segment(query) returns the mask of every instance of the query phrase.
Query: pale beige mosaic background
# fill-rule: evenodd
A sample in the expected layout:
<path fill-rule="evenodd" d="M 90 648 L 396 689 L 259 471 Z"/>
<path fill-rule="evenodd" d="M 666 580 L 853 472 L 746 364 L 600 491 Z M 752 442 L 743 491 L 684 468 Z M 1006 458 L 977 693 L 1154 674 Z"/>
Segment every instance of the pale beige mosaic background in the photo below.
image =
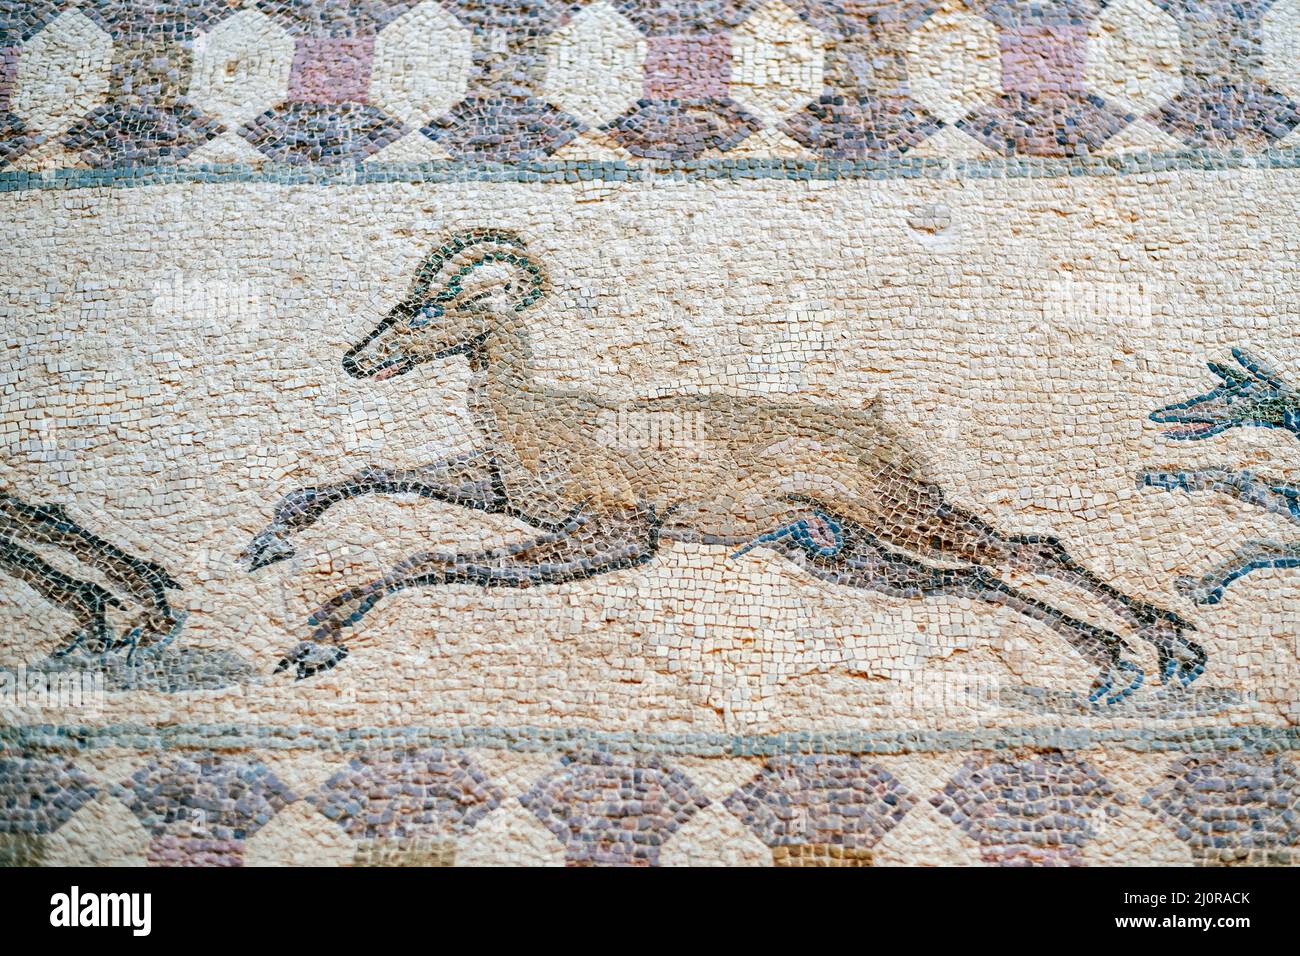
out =
<path fill-rule="evenodd" d="M 320 601 L 429 546 L 460 550 L 523 535 L 522 526 L 425 501 L 368 498 L 341 504 L 299 540 L 299 557 L 250 575 L 234 559 L 286 491 L 342 478 L 369 463 L 413 467 L 468 447 L 464 363 L 434 363 L 387 382 L 348 379 L 339 358 L 405 292 L 416 264 L 448 232 L 484 225 L 517 229 L 549 272 L 555 292 L 531 311 L 533 343 L 549 382 L 625 397 L 698 389 L 853 404 L 879 393 L 893 422 L 924 451 L 951 498 L 1010 531 L 1055 533 L 1099 575 L 1195 621 L 1210 664 L 1192 691 L 1225 699 L 1213 723 L 1285 726 L 1296 718 L 1300 575 L 1261 570 L 1236 583 L 1218 607 L 1194 608 L 1173 590 L 1177 575 L 1198 575 L 1250 537 L 1288 535 L 1286 521 L 1222 497 L 1137 490 L 1133 475 L 1144 466 L 1230 464 L 1296 480 L 1295 440 L 1280 431 L 1237 429 L 1206 442 L 1171 443 L 1145 418 L 1153 408 L 1209 387 L 1204 363 L 1245 345 L 1299 376 L 1294 174 L 1237 170 L 1100 178 L 544 185 L 185 185 L 8 193 L 0 201 L 18 255 L 0 261 L 7 348 L 0 369 L 4 483 L 25 500 L 60 502 L 101 534 L 165 566 L 185 585 L 174 600 L 190 612 L 180 644 L 233 650 L 254 665 L 256 681 L 208 693 L 110 695 L 98 722 L 544 727 L 750 733 L 815 729 L 1170 725 L 1205 723 L 1206 717 L 1152 716 L 1136 709 L 1064 717 L 999 704 L 1005 687 L 1085 692 L 1094 671 L 1054 634 L 1009 613 L 951 597 L 915 602 L 821 584 L 761 550 L 732 561 L 724 548 L 671 545 L 646 567 L 525 593 L 464 586 L 405 592 L 379 605 L 347 639 L 353 654 L 337 670 L 301 683 L 269 672 Z M 43 657 L 71 626 L 18 584 L 0 590 L 0 662 L 10 666 Z M 1152 695 L 1156 664 L 1138 651 Z"/>

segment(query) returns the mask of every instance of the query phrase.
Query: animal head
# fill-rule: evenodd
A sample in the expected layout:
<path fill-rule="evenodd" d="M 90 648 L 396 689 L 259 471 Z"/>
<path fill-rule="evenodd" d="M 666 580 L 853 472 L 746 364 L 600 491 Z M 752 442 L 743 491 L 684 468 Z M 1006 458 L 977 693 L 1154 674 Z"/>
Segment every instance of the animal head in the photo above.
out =
<path fill-rule="evenodd" d="M 1245 426 L 1285 428 L 1300 436 L 1300 395 L 1280 378 L 1268 365 L 1244 350 L 1235 348 L 1231 351 L 1237 366 L 1212 362 L 1206 365 L 1222 382 L 1209 392 L 1160 408 L 1150 414 L 1151 421 L 1176 425 L 1165 432 L 1167 437 L 1182 440 L 1204 439 L 1231 428 Z"/>
<path fill-rule="evenodd" d="M 383 379 L 406 373 L 419 364 L 465 352 L 482 343 L 513 316 L 541 298 L 548 289 L 544 272 L 530 255 L 522 239 L 507 230 L 485 229 L 455 234 L 424 259 L 407 294 L 369 334 L 347 351 L 343 359 L 344 370 L 353 377 Z"/>

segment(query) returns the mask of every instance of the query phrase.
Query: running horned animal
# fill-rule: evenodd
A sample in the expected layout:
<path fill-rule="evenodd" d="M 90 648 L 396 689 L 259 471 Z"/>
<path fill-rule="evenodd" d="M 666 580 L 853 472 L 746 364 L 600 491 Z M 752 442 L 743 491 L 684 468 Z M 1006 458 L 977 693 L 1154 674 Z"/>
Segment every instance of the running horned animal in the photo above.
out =
<path fill-rule="evenodd" d="M 530 338 L 530 311 L 549 291 L 544 269 L 517 234 L 491 228 L 452 235 L 424 259 L 406 296 L 341 359 L 347 374 L 379 382 L 414 371 L 425 363 L 461 356 L 473 372 L 469 401 L 482 442 L 474 452 L 405 471 L 371 467 L 343 481 L 291 492 L 276 505 L 271 523 L 254 538 L 242 556 L 253 570 L 293 554 L 291 535 L 314 524 L 338 501 L 369 494 L 414 494 L 481 511 L 510 514 L 536 529 L 537 536 L 505 548 L 413 555 L 370 584 L 344 590 L 310 615 L 311 637 L 290 650 L 276 670 L 295 667 L 299 679 L 335 665 L 346 655 L 343 638 L 380 600 L 406 589 L 460 583 L 519 588 L 571 581 L 646 562 L 672 541 L 728 546 L 737 560 L 752 547 L 768 547 L 824 582 L 904 597 L 960 595 L 1008 608 L 1056 632 L 1099 670 L 1090 697 L 1114 702 L 1133 692 L 1143 680 L 1142 670 L 1121 655 L 1127 644 L 1117 633 L 1076 618 L 1006 583 L 997 568 L 1050 575 L 1095 597 L 1157 649 L 1163 676 L 1189 682 L 1203 673 L 1206 652 L 1184 634 L 1193 628 L 1174 614 L 1123 593 L 1076 562 L 1056 538 L 1008 533 L 949 503 L 902 437 L 887 425 L 878 402 L 839 408 L 730 395 L 690 395 L 623 402 L 585 392 L 556 389 L 537 381 Z M 650 433 L 669 434 L 685 419 L 694 423 L 690 448 L 675 443 L 609 441 L 610 421 L 647 422 Z"/>

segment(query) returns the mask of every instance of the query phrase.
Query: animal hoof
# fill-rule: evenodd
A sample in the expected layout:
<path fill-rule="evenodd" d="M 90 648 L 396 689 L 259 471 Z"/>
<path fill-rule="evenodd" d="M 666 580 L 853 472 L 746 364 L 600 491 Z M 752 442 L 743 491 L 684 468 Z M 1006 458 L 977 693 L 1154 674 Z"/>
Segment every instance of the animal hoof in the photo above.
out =
<path fill-rule="evenodd" d="M 298 644 L 290 653 L 280 660 L 273 672 L 279 674 L 292 666 L 296 668 L 295 680 L 302 680 L 324 671 L 330 670 L 348 656 L 348 650 L 342 645 L 325 645 L 310 641 L 305 641 Z"/>
<path fill-rule="evenodd" d="M 255 536 L 239 557 L 240 562 L 246 565 L 248 571 L 252 572 L 276 562 L 293 556 L 296 552 L 292 544 L 274 531 L 263 531 Z"/>
<path fill-rule="evenodd" d="M 1161 656 L 1163 669 L 1162 682 L 1166 683 L 1172 678 L 1176 678 L 1184 686 L 1188 686 L 1205 672 L 1208 655 L 1200 644 L 1180 637 L 1180 644 L 1168 651 L 1162 650 Z"/>
<path fill-rule="evenodd" d="M 1204 664 L 1198 664 L 1191 668 L 1180 669 L 1177 676 L 1184 686 L 1188 686 L 1205 672 L 1205 668 Z"/>
<path fill-rule="evenodd" d="M 1140 632 L 1158 651 L 1161 684 L 1167 684 L 1175 677 L 1185 686 L 1203 674 L 1208 657 L 1206 652 L 1200 644 L 1185 636 L 1184 631 L 1190 628 L 1174 624 L 1170 621 L 1160 621 Z"/>
<path fill-rule="evenodd" d="M 153 655 L 163 652 L 173 641 L 183 628 L 188 616 L 188 611 L 170 611 L 166 613 L 145 619 L 131 628 L 125 636 L 117 640 L 108 650 L 123 652 L 127 663 L 132 663 L 142 656 Z"/>
<path fill-rule="evenodd" d="M 1103 671 L 1095 681 L 1088 698 L 1089 702 L 1094 703 L 1104 698 L 1106 705 L 1113 705 L 1132 695 L 1142 684 L 1145 678 L 1144 672 L 1136 665 L 1128 661 L 1120 660 L 1114 668 Z M 1115 692 L 1117 672 L 1126 672 L 1133 675 L 1126 686 Z"/>
<path fill-rule="evenodd" d="M 55 650 L 51 651 L 49 656 L 53 659 L 63 658 L 82 648 L 86 644 L 87 628 L 79 627 L 70 632 L 61 641 L 59 645 Z"/>
<path fill-rule="evenodd" d="M 1191 666 L 1180 665 L 1177 661 L 1169 660 L 1165 664 L 1162 682 L 1167 684 L 1171 678 L 1176 678 L 1185 687 L 1189 685 L 1205 672 L 1205 667 L 1202 662 Z"/>

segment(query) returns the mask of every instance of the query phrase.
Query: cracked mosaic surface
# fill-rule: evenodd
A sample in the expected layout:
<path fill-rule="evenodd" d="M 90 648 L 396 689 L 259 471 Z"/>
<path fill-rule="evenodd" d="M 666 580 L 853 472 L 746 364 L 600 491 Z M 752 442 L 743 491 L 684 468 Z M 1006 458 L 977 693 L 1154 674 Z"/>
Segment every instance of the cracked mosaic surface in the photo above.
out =
<path fill-rule="evenodd" d="M 442 865 L 1289 865 L 1295 862 L 1300 655 L 1300 352 L 1295 341 L 1299 5 L 1293 0 L 574 0 L 0 0 L 0 204 L 9 232 L 0 291 L 0 863 Z"/>

